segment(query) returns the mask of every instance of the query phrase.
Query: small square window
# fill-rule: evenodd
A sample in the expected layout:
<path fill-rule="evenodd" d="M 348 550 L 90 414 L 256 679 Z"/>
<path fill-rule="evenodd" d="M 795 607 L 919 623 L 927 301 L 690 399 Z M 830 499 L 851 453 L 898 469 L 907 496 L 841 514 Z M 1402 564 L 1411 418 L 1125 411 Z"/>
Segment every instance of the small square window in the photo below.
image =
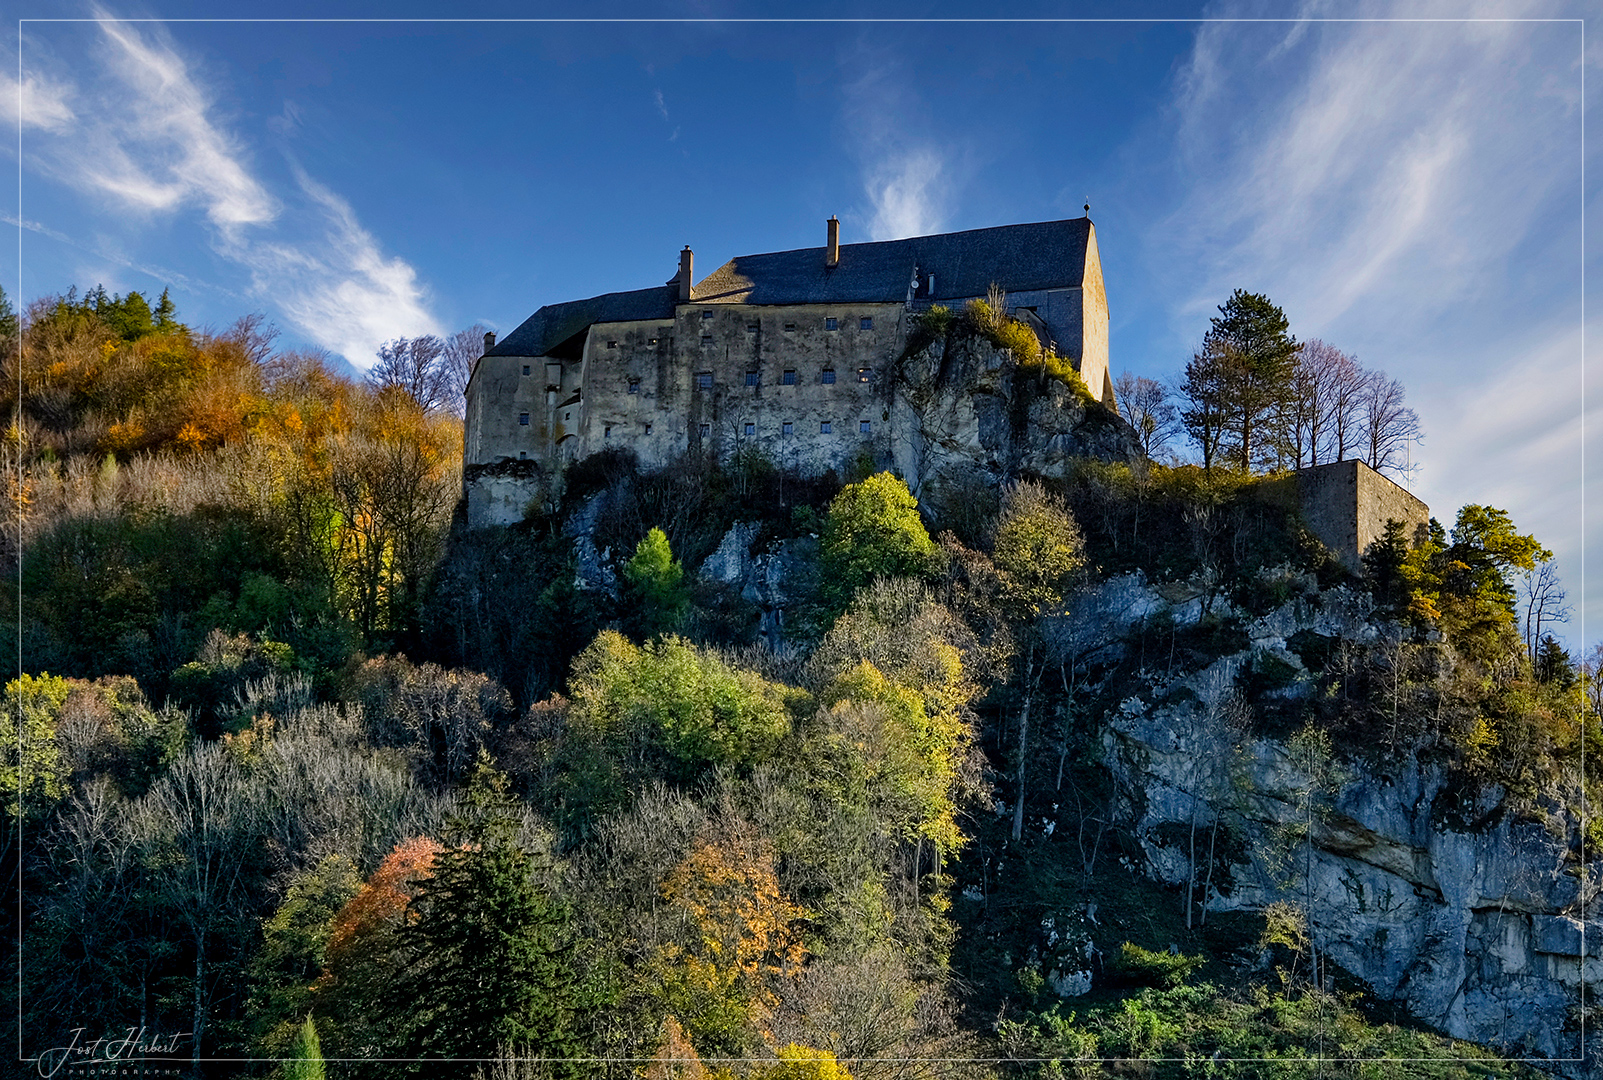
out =
<path fill-rule="evenodd" d="M 832 369 L 824 369 L 821 373 L 821 382 L 824 384 L 834 384 L 836 381 L 836 372 Z"/>
<path fill-rule="evenodd" d="M 755 371 L 747 371 L 745 378 L 745 385 L 754 387 L 759 385 L 760 377 L 759 372 Z"/>
<path fill-rule="evenodd" d="M 832 421 L 822 421 L 820 424 L 820 434 L 827 434 L 832 432 Z"/>
<path fill-rule="evenodd" d="M 529 426 L 530 422 L 530 413 L 519 413 L 519 422 L 520 426 Z"/>
<path fill-rule="evenodd" d="M 565 412 L 564 416 L 564 420 L 566 421 L 571 419 L 571 412 Z"/>
<path fill-rule="evenodd" d="M 519 451 L 519 460 L 527 460 L 527 451 Z"/>
<path fill-rule="evenodd" d="M 759 330 L 759 323 L 748 323 L 745 330 L 749 333 L 757 333 Z"/>
<path fill-rule="evenodd" d="M 825 329 L 828 331 L 833 331 L 838 330 L 838 319 L 831 317 L 825 319 Z"/>
<path fill-rule="evenodd" d="M 618 346 L 618 342 L 615 340 L 608 340 L 606 344 L 608 349 L 616 349 Z"/>
<path fill-rule="evenodd" d="M 714 338 L 710 335 L 703 335 L 701 338 L 701 344 L 704 346 L 710 346 L 713 342 Z"/>
<path fill-rule="evenodd" d="M 630 394 L 638 394 L 640 391 L 640 379 L 629 379 L 627 391 Z"/>
<path fill-rule="evenodd" d="M 710 424 L 701 424 L 699 427 L 699 434 L 702 439 L 707 439 L 710 435 Z"/>
<path fill-rule="evenodd" d="M 608 426 L 604 428 L 604 438 L 610 439 L 612 427 Z M 867 423 L 865 420 L 865 430 Z"/>
<path fill-rule="evenodd" d="M 872 432 L 871 420 L 860 420 L 860 433 L 865 434 L 871 434 Z"/>
<path fill-rule="evenodd" d="M 782 435 L 789 436 L 794 433 L 794 423 L 787 421 L 782 423 Z"/>
<path fill-rule="evenodd" d="M 873 321 L 872 317 L 862 317 L 859 321 L 859 326 L 860 330 L 873 330 Z"/>
<path fill-rule="evenodd" d="M 645 426 L 645 434 L 650 436 L 653 432 L 653 424 L 647 423 Z"/>
<path fill-rule="evenodd" d="M 784 370 L 782 378 L 782 385 L 795 385 L 797 381 L 795 370 Z"/>
<path fill-rule="evenodd" d="M 860 383 L 868 383 L 871 379 L 871 370 L 867 368 L 858 369 L 857 380 Z"/>
<path fill-rule="evenodd" d="M 744 436 L 755 436 L 755 424 L 749 422 L 744 424 Z"/>
<path fill-rule="evenodd" d="M 700 372 L 695 375 L 697 389 L 710 389 L 713 385 L 713 372 Z"/>
<path fill-rule="evenodd" d="M 522 376 L 529 376 L 531 373 L 531 365 L 522 365 Z"/>
<path fill-rule="evenodd" d="M 701 316 L 703 321 L 711 320 L 714 317 L 714 313 L 710 311 L 702 311 Z"/>
<path fill-rule="evenodd" d="M 796 329 L 796 323 L 784 323 L 784 330 L 787 332 L 794 332 Z"/>

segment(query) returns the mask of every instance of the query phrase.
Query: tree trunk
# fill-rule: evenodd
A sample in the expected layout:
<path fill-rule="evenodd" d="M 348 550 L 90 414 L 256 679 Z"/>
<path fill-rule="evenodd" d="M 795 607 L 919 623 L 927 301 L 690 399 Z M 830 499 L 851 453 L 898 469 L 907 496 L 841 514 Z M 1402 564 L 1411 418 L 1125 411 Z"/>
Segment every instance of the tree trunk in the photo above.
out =
<path fill-rule="evenodd" d="M 1204 899 L 1199 921 L 1199 925 L 1205 926 L 1207 910 L 1206 905 L 1207 898 L 1211 891 L 1211 881 L 1213 876 L 1215 847 L 1219 825 L 1219 814 L 1216 806 L 1214 813 L 1215 818 L 1211 832 L 1208 857 L 1208 866 L 1204 890 Z"/>
<path fill-rule="evenodd" d="M 1024 693 L 1025 693 L 1019 720 L 1018 763 L 1016 780 L 1017 787 L 1011 835 L 1014 842 L 1021 841 L 1023 824 L 1025 793 L 1025 778 L 1027 765 L 1029 717 L 1035 683 L 1034 646 L 1033 642 L 1028 652 Z"/>
<path fill-rule="evenodd" d="M 1186 912 L 1186 926 L 1189 931 L 1193 926 L 1193 909 L 1194 887 L 1196 874 L 1195 859 L 1195 837 L 1197 813 L 1197 805 L 1194 797 L 1190 823 L 1188 865 L 1188 876 L 1186 886 L 1185 908 Z"/>

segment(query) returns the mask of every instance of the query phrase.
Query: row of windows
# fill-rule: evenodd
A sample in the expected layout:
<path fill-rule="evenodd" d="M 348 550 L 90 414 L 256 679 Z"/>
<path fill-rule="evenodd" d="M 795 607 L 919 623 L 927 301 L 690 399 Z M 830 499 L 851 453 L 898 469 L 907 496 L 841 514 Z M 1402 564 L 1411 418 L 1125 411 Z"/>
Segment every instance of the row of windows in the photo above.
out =
<path fill-rule="evenodd" d="M 872 433 L 872 421 L 864 419 L 859 421 L 859 432 L 866 435 Z M 794 422 L 786 421 L 781 424 L 781 435 L 790 436 L 794 434 Z M 752 422 L 746 422 L 743 426 L 743 436 L 752 437 L 756 435 L 756 425 Z M 832 434 L 832 421 L 820 421 L 820 434 Z M 519 426 L 530 426 L 530 413 L 519 413 Z M 701 438 L 710 437 L 711 429 L 710 424 L 701 424 L 700 429 Z M 611 438 L 612 427 L 607 425 L 604 429 L 604 438 Z M 645 434 L 650 435 L 653 431 L 653 425 L 649 423 L 645 425 Z"/>
<path fill-rule="evenodd" d="M 714 385 L 714 376 L 712 372 L 698 372 L 695 376 L 695 388 L 702 390 L 711 389 Z M 833 384 L 837 382 L 837 374 L 834 368 L 825 368 L 820 371 L 819 382 L 823 384 Z M 782 372 L 781 385 L 797 385 L 799 381 L 798 372 L 794 369 L 787 369 Z M 761 384 L 760 372 L 753 370 L 745 372 L 744 384 L 749 387 L 755 387 Z M 869 383 L 872 379 L 872 368 L 859 368 L 857 372 L 857 383 Z M 630 380 L 629 393 L 638 393 L 638 380 Z"/>
<path fill-rule="evenodd" d="M 858 326 L 860 330 L 872 330 L 874 323 L 873 317 L 869 316 L 858 317 Z M 839 329 L 839 319 L 835 317 L 825 317 L 825 327 L 826 331 L 835 331 Z M 746 325 L 747 332 L 756 334 L 760 329 L 760 323 L 751 322 Z M 796 332 L 798 324 L 794 322 L 783 323 L 784 330 L 788 332 Z M 704 323 L 713 319 L 715 313 L 711 311 L 703 311 L 701 316 Z"/>

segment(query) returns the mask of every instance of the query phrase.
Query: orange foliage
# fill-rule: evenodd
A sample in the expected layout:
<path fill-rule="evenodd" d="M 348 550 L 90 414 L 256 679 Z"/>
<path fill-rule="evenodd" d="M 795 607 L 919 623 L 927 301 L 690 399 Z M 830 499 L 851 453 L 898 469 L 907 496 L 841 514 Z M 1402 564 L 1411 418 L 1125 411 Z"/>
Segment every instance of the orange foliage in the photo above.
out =
<path fill-rule="evenodd" d="M 333 917 L 327 949 L 331 961 L 340 957 L 364 937 L 380 927 L 394 927 L 402 921 L 417 882 L 432 876 L 435 857 L 444 849 L 429 837 L 415 837 L 399 844 L 385 859 L 359 892 Z"/>

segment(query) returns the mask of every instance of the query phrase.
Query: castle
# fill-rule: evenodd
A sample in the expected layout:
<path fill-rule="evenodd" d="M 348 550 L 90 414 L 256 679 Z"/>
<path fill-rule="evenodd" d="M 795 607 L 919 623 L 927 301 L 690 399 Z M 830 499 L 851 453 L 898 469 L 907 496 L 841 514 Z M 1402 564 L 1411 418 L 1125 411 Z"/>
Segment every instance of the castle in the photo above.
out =
<path fill-rule="evenodd" d="M 906 349 L 910 317 L 937 304 L 957 308 L 998 288 L 1006 292 L 1008 312 L 1074 365 L 1094 399 L 1112 406 L 1107 305 L 1094 228 L 1088 217 L 867 243 L 841 245 L 838 220 L 828 220 L 824 246 L 733 258 L 696 283 L 690 247 L 680 252 L 679 271 L 666 285 L 543 306 L 497 344 L 491 335 L 466 388 L 465 458 L 469 523 L 476 525 L 515 522 L 539 488 L 566 465 L 612 447 L 631 449 L 643 468 L 659 467 L 690 451 L 728 457 L 754 450 L 782 468 L 817 474 L 869 458 L 904 472 L 915 420 L 899 397 L 890 369 Z"/>

